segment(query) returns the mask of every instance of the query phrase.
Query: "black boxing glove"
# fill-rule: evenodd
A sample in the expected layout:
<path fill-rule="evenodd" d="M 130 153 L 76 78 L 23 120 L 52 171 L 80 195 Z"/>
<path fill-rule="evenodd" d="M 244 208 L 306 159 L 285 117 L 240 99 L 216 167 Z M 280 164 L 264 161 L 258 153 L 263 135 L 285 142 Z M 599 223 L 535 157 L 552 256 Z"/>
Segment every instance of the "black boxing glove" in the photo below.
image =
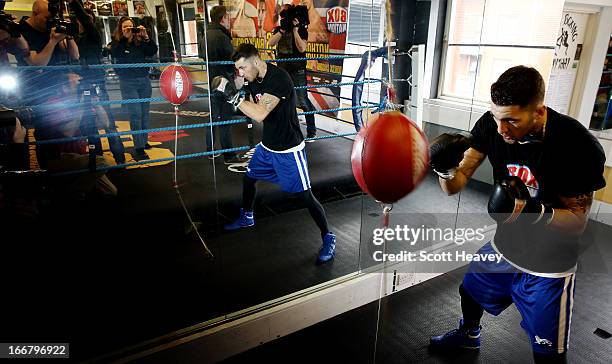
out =
<path fill-rule="evenodd" d="M 449 179 L 453 178 L 456 169 L 463 158 L 464 153 L 471 145 L 472 134 L 455 134 L 443 133 L 434 139 L 430 144 L 430 164 L 433 170 L 443 179 Z"/>
<path fill-rule="evenodd" d="M 210 86 L 212 91 L 221 94 L 229 104 L 230 103 L 236 110 L 245 98 L 244 91 L 236 89 L 234 82 L 227 79 L 227 78 L 221 76 L 217 76 L 212 79 Z"/>
<path fill-rule="evenodd" d="M 488 211 L 491 217 L 499 223 L 507 224 L 519 221 L 531 224 L 541 223 L 547 224 L 551 221 L 553 211 L 551 207 L 543 204 L 531 197 L 528 189 L 521 179 L 516 176 L 508 176 L 495 184 L 494 190 L 488 202 Z"/>

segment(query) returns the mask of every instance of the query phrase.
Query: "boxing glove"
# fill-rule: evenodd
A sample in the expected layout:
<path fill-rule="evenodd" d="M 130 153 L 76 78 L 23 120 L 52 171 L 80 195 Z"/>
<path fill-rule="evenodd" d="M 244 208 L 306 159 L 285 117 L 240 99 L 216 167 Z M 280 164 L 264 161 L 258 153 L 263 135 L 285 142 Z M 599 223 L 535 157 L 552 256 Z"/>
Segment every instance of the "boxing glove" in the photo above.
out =
<path fill-rule="evenodd" d="M 236 89 L 233 81 L 231 81 L 224 77 L 220 76 L 215 76 L 211 82 L 211 90 L 220 94 L 224 97 L 227 102 L 231 104 L 236 110 L 245 98 L 245 93 L 241 90 Z"/>
<path fill-rule="evenodd" d="M 552 214 L 552 208 L 541 203 L 531 197 L 528 189 L 521 179 L 515 176 L 509 176 L 504 178 L 496 184 L 488 202 L 488 211 L 491 217 L 499 223 L 507 224 L 517 222 L 525 222 L 531 224 L 541 223 L 548 224 Z"/>
<path fill-rule="evenodd" d="M 455 134 L 443 133 L 434 139 L 430 144 L 430 164 L 433 170 L 441 177 L 445 179 L 453 178 L 455 170 L 463 158 L 464 153 L 471 145 L 471 135 Z"/>

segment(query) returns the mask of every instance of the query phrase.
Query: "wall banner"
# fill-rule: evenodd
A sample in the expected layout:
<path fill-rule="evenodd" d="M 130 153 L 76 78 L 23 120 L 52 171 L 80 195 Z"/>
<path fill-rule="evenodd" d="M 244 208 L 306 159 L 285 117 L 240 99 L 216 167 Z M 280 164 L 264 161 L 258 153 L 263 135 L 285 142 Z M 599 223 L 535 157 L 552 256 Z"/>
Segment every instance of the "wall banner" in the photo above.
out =
<path fill-rule="evenodd" d="M 568 114 L 570 104 L 582 51 L 585 36 L 588 14 L 568 12 L 564 12 L 562 17 L 554 52 L 552 67 L 547 89 L 545 100 L 546 105 L 563 114 Z"/>
<path fill-rule="evenodd" d="M 231 16 L 231 28 L 234 46 L 244 43 L 251 43 L 261 50 L 262 59 L 274 59 L 274 52 L 269 50 L 268 41 L 275 27 L 280 24 L 280 9 L 283 4 L 303 5 L 307 6 L 310 23 L 308 29 L 307 57 L 327 57 L 334 54 L 344 54 L 347 34 L 349 0 L 226 0 L 221 2 L 229 9 Z M 307 62 L 307 74 L 308 84 L 325 84 L 341 82 L 343 60 L 312 60 Z M 317 110 L 339 107 L 340 88 L 336 87 L 329 88 L 322 85 L 308 93 L 310 99 Z"/>

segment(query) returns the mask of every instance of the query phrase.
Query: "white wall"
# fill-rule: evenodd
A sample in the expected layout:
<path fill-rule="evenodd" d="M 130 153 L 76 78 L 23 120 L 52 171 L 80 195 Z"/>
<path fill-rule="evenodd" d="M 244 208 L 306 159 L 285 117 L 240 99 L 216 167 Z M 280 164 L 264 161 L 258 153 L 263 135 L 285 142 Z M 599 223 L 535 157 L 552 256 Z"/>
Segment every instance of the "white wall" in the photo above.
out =
<path fill-rule="evenodd" d="M 588 128 L 590 123 L 592 113 L 601 77 L 605 57 L 607 52 L 609 39 L 612 32 L 612 6 L 600 8 L 600 12 L 592 15 L 588 30 L 590 34 L 587 35 L 590 42 L 584 44 L 583 52 L 585 59 L 578 72 L 570 109 L 571 114 L 584 125 Z"/>

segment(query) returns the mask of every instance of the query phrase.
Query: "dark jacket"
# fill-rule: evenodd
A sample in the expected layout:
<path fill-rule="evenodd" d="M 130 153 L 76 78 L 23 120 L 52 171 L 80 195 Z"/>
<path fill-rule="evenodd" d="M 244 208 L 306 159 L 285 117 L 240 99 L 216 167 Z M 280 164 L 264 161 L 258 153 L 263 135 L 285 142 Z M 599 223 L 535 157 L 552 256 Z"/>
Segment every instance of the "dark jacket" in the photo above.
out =
<path fill-rule="evenodd" d="M 211 22 L 206 33 L 208 56 L 208 61 L 231 61 L 231 57 L 234 51 L 234 49 L 231 43 L 231 35 L 229 31 L 221 25 L 217 23 Z M 208 67 L 209 71 L 209 78 L 211 79 L 217 76 L 223 76 L 231 80 L 235 77 L 235 66 L 231 64 L 229 65 L 211 65 Z"/>
<path fill-rule="evenodd" d="M 20 170 L 25 170 L 29 169 L 29 162 L 28 145 L 25 143 L 13 143 L 13 135 L 15 131 L 15 127 L 0 127 L 0 172 L 3 170 L 15 171 Z M 3 106 L 5 105 L 0 105 L 0 110 L 4 111 L 8 109 Z M 28 138 L 26 134 L 26 143 Z"/>
<path fill-rule="evenodd" d="M 29 154 L 28 145 L 25 143 L 13 143 L 6 145 L 0 145 L 0 170 L 3 168 L 9 171 L 20 171 L 29 169 Z"/>
<path fill-rule="evenodd" d="M 80 63 L 83 65 L 94 65 L 102 63 L 102 40 L 100 32 L 96 28 L 94 24 L 84 10 L 83 6 L 80 1 L 72 1 L 69 6 L 83 26 L 84 32 L 78 35 L 75 39 L 79 49 L 80 59 Z M 85 69 L 78 72 L 85 78 L 94 77 L 99 78 L 105 75 L 104 69 Z"/>
<path fill-rule="evenodd" d="M 119 41 L 115 41 L 111 42 L 111 54 L 116 63 L 120 64 L 133 63 L 147 63 L 146 57 L 150 57 L 156 54 L 158 48 L 154 41 L 150 39 L 148 42 L 141 41 L 138 45 L 134 42 L 128 43 L 126 38 L 123 38 Z M 149 67 L 139 67 L 137 68 L 115 68 L 115 71 L 120 78 L 121 79 L 131 79 L 148 76 L 149 72 Z"/>

